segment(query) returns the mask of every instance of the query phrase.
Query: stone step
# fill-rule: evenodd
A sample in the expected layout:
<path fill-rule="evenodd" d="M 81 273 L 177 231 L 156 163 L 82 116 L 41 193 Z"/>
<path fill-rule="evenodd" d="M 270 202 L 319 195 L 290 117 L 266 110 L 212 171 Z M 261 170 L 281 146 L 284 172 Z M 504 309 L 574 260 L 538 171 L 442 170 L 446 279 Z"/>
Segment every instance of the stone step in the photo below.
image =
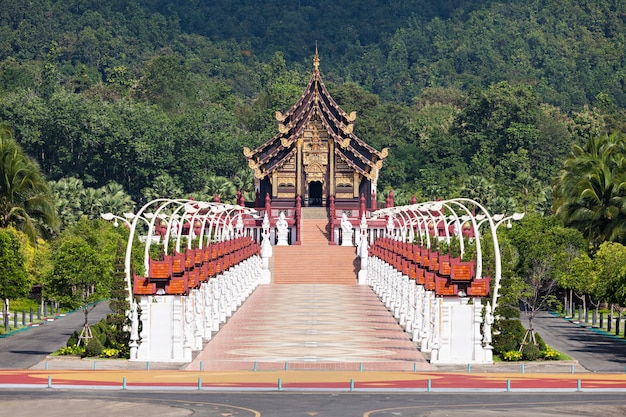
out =
<path fill-rule="evenodd" d="M 328 245 L 329 241 L 328 234 L 328 219 L 301 219 L 301 244 L 304 246 Z"/>
<path fill-rule="evenodd" d="M 302 207 L 302 219 L 328 219 L 328 209 L 324 207 Z"/>
<path fill-rule="evenodd" d="M 327 242 L 320 246 L 275 246 L 272 261 L 272 280 L 273 284 L 301 283 L 305 284 L 316 283 L 327 283 L 347 285 L 356 285 L 357 275 L 355 248 L 347 247 L 329 246 Z"/>

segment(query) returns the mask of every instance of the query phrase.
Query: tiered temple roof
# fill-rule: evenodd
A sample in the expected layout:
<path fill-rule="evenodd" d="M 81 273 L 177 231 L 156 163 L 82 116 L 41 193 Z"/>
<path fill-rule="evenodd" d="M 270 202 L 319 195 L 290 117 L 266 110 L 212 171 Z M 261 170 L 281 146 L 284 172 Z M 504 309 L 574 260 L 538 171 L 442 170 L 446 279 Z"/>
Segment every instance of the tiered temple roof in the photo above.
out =
<path fill-rule="evenodd" d="M 321 78 L 319 68 L 319 57 L 316 49 L 314 61 L 314 70 L 311 78 L 304 92 L 296 103 L 284 114 L 276 112 L 276 118 L 279 132 L 271 139 L 252 151 L 248 148 L 244 148 L 244 154 L 248 160 L 249 167 L 254 170 L 256 178 L 261 179 L 280 167 L 287 157 L 294 152 L 297 140 L 302 137 L 304 131 L 314 119 L 319 120 L 335 143 L 335 153 L 353 169 L 370 180 L 375 179 L 388 152 L 386 148 L 381 151 L 375 149 L 364 142 L 353 133 L 356 112 L 347 113 L 343 111 L 330 95 Z"/>

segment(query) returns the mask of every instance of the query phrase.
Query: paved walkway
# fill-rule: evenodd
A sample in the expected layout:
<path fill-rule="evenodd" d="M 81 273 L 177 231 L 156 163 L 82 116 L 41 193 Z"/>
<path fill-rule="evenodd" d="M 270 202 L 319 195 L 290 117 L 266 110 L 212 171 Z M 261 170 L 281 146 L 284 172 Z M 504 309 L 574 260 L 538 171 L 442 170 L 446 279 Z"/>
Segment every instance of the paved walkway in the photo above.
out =
<path fill-rule="evenodd" d="M 48 355 L 65 346 L 69 338 L 76 330 L 81 328 L 84 322 L 83 310 L 79 310 L 66 315 L 51 317 L 43 324 L 36 327 L 26 328 L 8 336 L 0 339 L 0 369 L 18 369 L 28 368 L 41 362 Z M 104 302 L 97 305 L 89 314 L 89 323 L 94 324 L 111 312 L 108 303 Z"/>
<path fill-rule="evenodd" d="M 616 337 L 605 334 L 589 327 L 583 327 L 571 321 L 553 315 L 546 312 L 540 312 L 534 321 L 534 328 L 547 344 L 575 359 L 582 367 L 592 372 L 626 372 L 626 340 L 622 337 Z M 523 325 L 527 326 L 527 319 L 522 312 Z"/>
<path fill-rule="evenodd" d="M 369 287 L 353 285 L 311 284 L 295 284 L 291 285 L 267 285 L 259 287 L 186 369 L 191 370 L 249 370 L 305 369 L 423 371 L 433 370 L 430 365 Z"/>

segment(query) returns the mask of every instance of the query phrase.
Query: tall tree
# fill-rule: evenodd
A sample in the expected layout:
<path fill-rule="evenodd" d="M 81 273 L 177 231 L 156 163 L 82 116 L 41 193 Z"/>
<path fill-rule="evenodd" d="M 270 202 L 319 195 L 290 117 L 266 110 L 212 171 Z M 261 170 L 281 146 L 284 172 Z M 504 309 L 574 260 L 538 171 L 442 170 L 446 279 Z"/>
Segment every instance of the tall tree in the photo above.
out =
<path fill-rule="evenodd" d="M 626 247 L 620 243 L 612 242 L 603 242 L 600 246 L 594 258 L 595 269 L 598 275 L 599 287 L 598 291 L 601 299 L 609 303 L 621 305 L 626 305 Z"/>
<path fill-rule="evenodd" d="M 600 136 L 592 138 L 583 146 L 574 146 L 572 152 L 565 162 L 554 187 L 554 212 L 566 225 L 579 229 L 595 250 L 604 241 L 624 242 L 626 238 L 626 137 L 614 134 L 609 136 Z"/>
<path fill-rule="evenodd" d="M 36 242 L 37 236 L 50 236 L 52 232 L 58 229 L 59 222 L 56 212 L 54 202 L 47 183 L 40 171 L 38 165 L 28 156 L 23 152 L 21 148 L 12 138 L 9 131 L 5 128 L 0 135 L 0 227 L 5 228 L 11 224 L 28 235 L 32 242 Z"/>
<path fill-rule="evenodd" d="M 562 277 L 573 260 L 586 251 L 584 238 L 578 230 L 561 227 L 554 218 L 530 215 L 523 218 L 510 234 L 511 240 L 519 255 L 516 271 L 517 278 L 516 285 L 519 290 L 519 298 L 528 319 L 528 330 L 531 338 L 534 332 L 533 321 L 538 311 L 547 308 L 554 297 L 554 293 L 558 284 L 558 278 Z"/>
<path fill-rule="evenodd" d="M 8 322 L 8 304 L 7 300 L 22 297 L 28 294 L 30 288 L 30 284 L 24 264 L 24 258 L 20 251 L 20 243 L 16 236 L 8 230 L 0 230 L 0 295 L 3 305 L 3 316 L 5 320 L 5 327 Z"/>

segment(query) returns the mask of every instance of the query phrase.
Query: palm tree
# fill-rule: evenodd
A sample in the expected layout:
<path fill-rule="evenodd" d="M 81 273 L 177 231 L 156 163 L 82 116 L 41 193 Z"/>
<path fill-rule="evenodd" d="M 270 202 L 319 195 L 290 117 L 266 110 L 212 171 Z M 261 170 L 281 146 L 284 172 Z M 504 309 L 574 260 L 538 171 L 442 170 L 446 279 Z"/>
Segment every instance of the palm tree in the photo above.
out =
<path fill-rule="evenodd" d="M 26 233 L 30 240 L 35 243 L 38 236 L 48 237 L 58 229 L 59 222 L 55 208 L 54 200 L 47 183 L 36 162 L 26 155 L 18 144 L 13 140 L 11 132 L 5 125 L 0 130 L 0 227 L 5 228 L 11 225 Z"/>
<path fill-rule="evenodd" d="M 169 174 L 165 173 L 156 177 L 151 187 L 142 188 L 142 196 L 148 201 L 150 201 L 159 198 L 179 198 L 183 196 L 183 191 Z"/>
<path fill-rule="evenodd" d="M 626 237 L 626 138 L 615 135 L 591 138 L 585 146 L 574 146 L 573 151 L 565 162 L 554 187 L 554 212 L 566 225 L 579 229 L 595 249 L 604 241 L 617 241 L 623 243 Z"/>
<path fill-rule="evenodd" d="M 495 192 L 495 188 L 493 183 L 484 177 L 475 175 L 473 176 L 469 176 L 465 181 L 461 190 L 461 195 L 466 198 L 472 199 L 483 205 L 487 205 L 494 196 Z"/>
<path fill-rule="evenodd" d="M 515 199 L 510 197 L 501 197 L 499 196 L 492 199 L 489 204 L 489 209 L 492 214 L 502 214 L 509 215 L 514 213 L 517 206 Z"/>
<path fill-rule="evenodd" d="M 64 178 L 57 181 L 50 181 L 49 186 L 56 199 L 55 206 L 63 228 L 71 225 L 78 221 L 83 214 L 80 197 L 84 192 L 84 186 L 82 180 L 72 177 Z"/>
<path fill-rule="evenodd" d="M 101 198 L 100 205 L 102 212 L 119 213 L 132 212 L 135 204 L 131 197 L 125 191 L 121 185 L 115 182 L 110 182 L 100 189 L 102 197 Z M 96 213 L 96 217 L 99 217 L 100 213 Z"/>
<path fill-rule="evenodd" d="M 96 189 L 89 187 L 83 189 L 80 195 L 80 204 L 82 209 L 82 213 L 90 219 L 98 218 L 100 215 L 100 213 L 107 212 L 103 207 L 102 203 L 103 197 L 103 188 Z"/>
<path fill-rule="evenodd" d="M 207 177 L 205 188 L 201 191 L 192 193 L 192 196 L 197 199 L 211 201 L 217 196 L 219 196 L 221 202 L 226 203 L 236 203 L 236 189 L 232 182 L 226 177 L 212 175 Z"/>
<path fill-rule="evenodd" d="M 254 191 L 254 181 L 253 170 L 246 168 L 240 170 L 233 176 L 231 181 L 236 188 L 244 193 Z"/>
<path fill-rule="evenodd" d="M 540 182 L 534 178 L 529 174 L 524 172 L 518 175 L 515 182 L 519 190 L 519 194 L 521 195 L 524 206 L 524 213 L 527 214 L 528 212 L 528 206 L 531 201 L 537 197 L 535 197 L 539 192 L 541 186 Z"/>

